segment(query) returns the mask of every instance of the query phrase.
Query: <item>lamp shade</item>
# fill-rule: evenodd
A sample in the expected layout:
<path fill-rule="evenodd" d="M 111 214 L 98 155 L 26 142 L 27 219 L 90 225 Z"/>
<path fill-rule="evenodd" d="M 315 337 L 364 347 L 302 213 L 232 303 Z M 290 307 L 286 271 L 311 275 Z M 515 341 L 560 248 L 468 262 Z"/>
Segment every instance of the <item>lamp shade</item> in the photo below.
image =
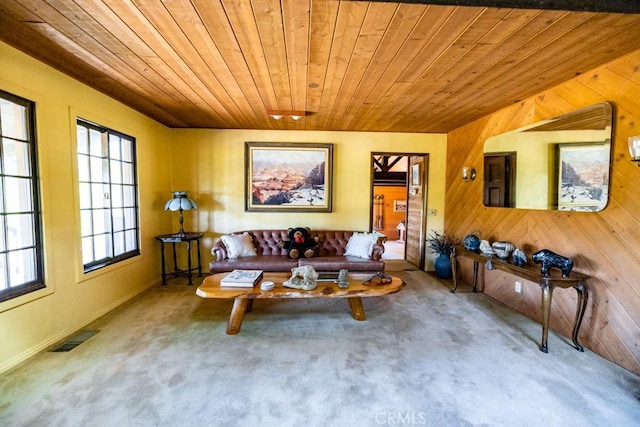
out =
<path fill-rule="evenodd" d="M 198 209 L 197 202 L 187 197 L 188 191 L 173 191 L 173 198 L 166 202 L 164 209 L 172 211 L 185 210 Z"/>

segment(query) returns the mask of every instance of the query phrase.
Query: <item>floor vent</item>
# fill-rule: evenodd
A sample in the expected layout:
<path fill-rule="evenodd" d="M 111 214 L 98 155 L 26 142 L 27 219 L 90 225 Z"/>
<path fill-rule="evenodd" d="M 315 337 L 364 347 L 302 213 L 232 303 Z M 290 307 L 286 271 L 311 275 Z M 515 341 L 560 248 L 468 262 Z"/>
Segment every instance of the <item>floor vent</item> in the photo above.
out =
<path fill-rule="evenodd" d="M 70 338 L 61 344 L 49 351 L 53 352 L 67 352 L 73 349 L 87 340 L 99 332 L 98 330 L 92 330 L 88 331 L 82 331 L 76 335 Z"/>

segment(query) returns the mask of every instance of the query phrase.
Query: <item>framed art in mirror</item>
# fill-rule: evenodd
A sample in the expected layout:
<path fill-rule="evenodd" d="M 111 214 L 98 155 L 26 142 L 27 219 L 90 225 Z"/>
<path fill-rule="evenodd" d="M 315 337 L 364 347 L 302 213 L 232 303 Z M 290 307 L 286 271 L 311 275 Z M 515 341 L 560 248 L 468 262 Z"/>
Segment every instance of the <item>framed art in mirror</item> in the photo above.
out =
<path fill-rule="evenodd" d="M 245 142 L 245 212 L 332 212 L 332 182 L 333 144 Z"/>
<path fill-rule="evenodd" d="M 596 212 L 603 209 L 607 204 L 609 181 L 608 164 L 604 164 L 602 159 L 609 156 L 609 147 L 604 144 L 558 144 L 558 168 L 559 172 L 558 185 L 558 210 L 589 212 Z"/>
<path fill-rule="evenodd" d="M 483 201 L 485 206 L 549 210 L 569 210 L 587 212 L 598 212 L 607 206 L 610 169 L 613 108 L 609 102 L 602 102 L 508 132 L 490 137 L 485 141 L 484 150 Z"/>

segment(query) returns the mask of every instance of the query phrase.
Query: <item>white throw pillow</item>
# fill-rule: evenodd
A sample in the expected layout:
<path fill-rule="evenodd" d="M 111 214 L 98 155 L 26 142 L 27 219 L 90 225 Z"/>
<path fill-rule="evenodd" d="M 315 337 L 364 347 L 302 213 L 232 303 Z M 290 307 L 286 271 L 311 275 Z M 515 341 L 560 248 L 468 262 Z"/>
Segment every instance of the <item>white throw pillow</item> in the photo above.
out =
<path fill-rule="evenodd" d="M 349 256 L 353 256 L 366 259 L 370 259 L 371 255 L 373 251 L 373 247 L 378 240 L 378 236 L 374 233 L 365 233 L 355 232 L 350 238 L 346 246 L 345 255 Z"/>
<path fill-rule="evenodd" d="M 250 256 L 255 256 L 257 253 L 256 249 L 253 244 L 251 236 L 246 231 L 241 235 L 233 235 L 235 234 L 221 236 L 222 241 L 227 250 L 228 256 L 230 259 Z"/>

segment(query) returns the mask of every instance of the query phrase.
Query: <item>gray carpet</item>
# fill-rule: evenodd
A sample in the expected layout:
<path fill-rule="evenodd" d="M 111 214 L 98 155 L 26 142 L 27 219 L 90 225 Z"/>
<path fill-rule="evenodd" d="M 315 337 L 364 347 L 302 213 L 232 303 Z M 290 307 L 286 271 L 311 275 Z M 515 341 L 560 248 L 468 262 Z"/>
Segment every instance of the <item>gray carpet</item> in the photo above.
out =
<path fill-rule="evenodd" d="M 385 264 L 385 271 L 392 273 L 402 271 L 407 271 L 420 270 L 417 266 L 405 260 L 399 259 L 395 259 L 393 260 L 384 260 Z"/>
<path fill-rule="evenodd" d="M 0 376 L 0 426 L 368 426 L 393 425 L 464 426 L 632 426 L 640 419 L 640 378 L 588 351 L 581 353 L 573 349 L 567 339 L 550 333 L 550 354 L 539 352 L 540 325 L 483 295 L 467 292 L 449 293 L 446 284 L 419 270 L 399 273 L 408 284 L 399 294 L 365 300 L 366 322 L 353 321 L 345 300 L 256 301 L 237 336 L 224 335 L 231 302 L 201 299 L 180 279 L 155 287 L 85 328 L 101 331 L 69 353 L 43 353 Z"/>

